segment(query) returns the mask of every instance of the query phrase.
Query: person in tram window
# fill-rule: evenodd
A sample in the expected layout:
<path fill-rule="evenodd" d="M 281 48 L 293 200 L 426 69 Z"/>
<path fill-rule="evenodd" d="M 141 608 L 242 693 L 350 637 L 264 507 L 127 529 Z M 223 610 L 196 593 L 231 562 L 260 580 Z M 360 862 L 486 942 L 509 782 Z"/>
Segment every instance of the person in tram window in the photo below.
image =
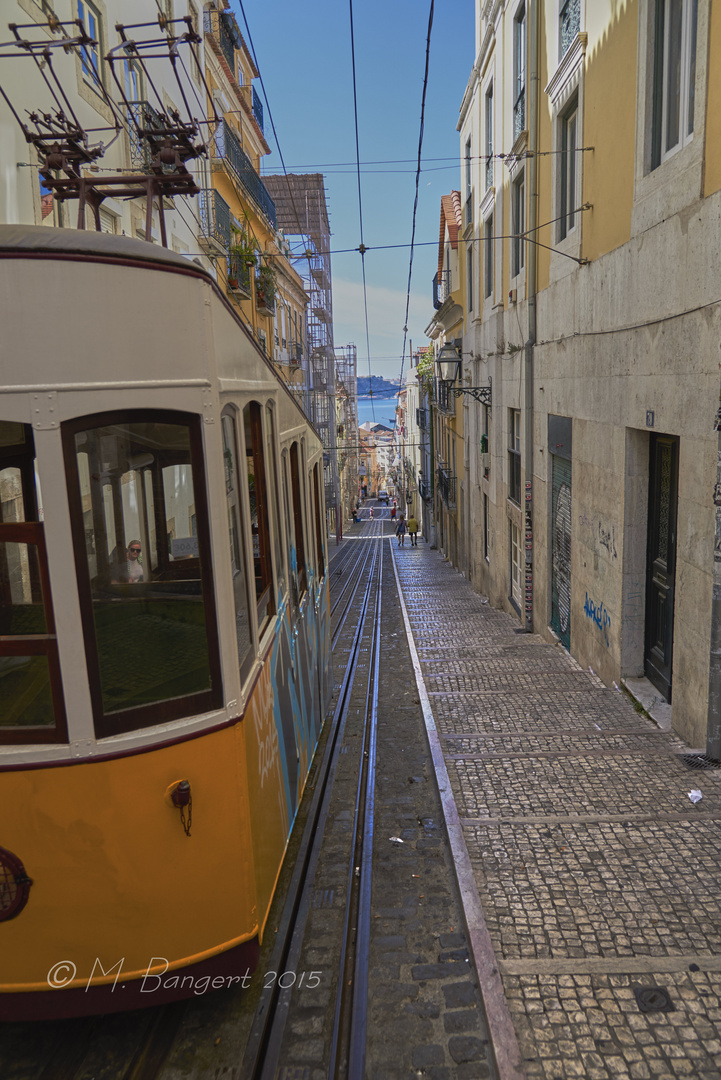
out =
<path fill-rule="evenodd" d="M 132 540 L 129 544 L 126 551 L 126 562 L 120 565 L 117 581 L 114 583 L 134 583 L 143 581 L 144 575 L 142 566 L 139 560 L 142 548 L 140 540 Z"/>

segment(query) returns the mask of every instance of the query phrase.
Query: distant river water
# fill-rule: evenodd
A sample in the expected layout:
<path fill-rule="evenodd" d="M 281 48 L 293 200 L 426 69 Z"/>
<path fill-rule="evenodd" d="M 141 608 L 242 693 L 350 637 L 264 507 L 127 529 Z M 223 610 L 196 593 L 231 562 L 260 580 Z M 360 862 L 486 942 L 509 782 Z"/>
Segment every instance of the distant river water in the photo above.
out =
<path fill-rule="evenodd" d="M 389 428 L 394 426 L 394 412 L 396 404 L 396 398 L 375 398 L 371 399 L 358 399 L 358 421 L 359 425 L 367 421 L 380 423 Z"/>

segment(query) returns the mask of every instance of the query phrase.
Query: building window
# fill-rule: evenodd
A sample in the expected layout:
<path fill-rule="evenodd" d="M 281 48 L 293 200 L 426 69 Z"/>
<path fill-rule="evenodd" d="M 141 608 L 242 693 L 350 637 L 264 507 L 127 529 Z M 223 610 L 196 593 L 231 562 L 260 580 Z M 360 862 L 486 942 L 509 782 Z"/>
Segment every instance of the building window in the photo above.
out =
<path fill-rule="evenodd" d="M 62 425 L 62 431 L 76 569 L 90 688 L 97 736 L 106 737 L 221 708 L 223 702 L 215 610 L 200 417 L 178 412 L 127 411 L 74 420 Z"/>
<path fill-rule="evenodd" d="M 565 0 L 561 6 L 559 16 L 559 33 L 560 45 L 559 58 L 563 58 L 580 30 L 581 0 Z"/>
<path fill-rule="evenodd" d="M 81 64 L 84 77 L 91 85 L 95 86 L 102 81 L 100 61 L 102 44 L 100 29 L 100 17 L 96 9 L 86 0 L 77 0 L 77 14 L 84 26 L 86 33 L 96 43 L 82 46 L 81 51 Z"/>
<path fill-rule="evenodd" d="M 576 227 L 577 207 L 577 153 L 578 101 L 576 97 L 560 118 L 560 188 L 559 241 L 564 239 Z"/>
<path fill-rule="evenodd" d="M 525 130 L 526 122 L 525 110 L 526 60 L 526 17 L 525 4 L 521 4 L 516 14 L 513 25 L 514 75 L 514 94 L 513 131 L 514 141 Z"/>
<path fill-rule="evenodd" d="M 656 0 L 655 31 L 652 160 L 653 169 L 688 142 L 693 136 L 694 121 L 697 25 L 697 0 Z"/>
<path fill-rule="evenodd" d="M 469 244 L 466 255 L 467 263 L 467 308 L 469 314 L 473 311 L 474 274 L 473 246 Z"/>
<path fill-rule="evenodd" d="M 491 215 L 486 221 L 484 227 L 484 296 L 487 298 L 492 296 L 493 290 L 493 268 L 494 264 L 493 251 L 493 216 Z"/>
<path fill-rule="evenodd" d="M 472 177 L 471 160 L 471 138 L 469 137 L 465 145 L 465 197 L 464 228 L 473 223 Z"/>
<path fill-rule="evenodd" d="M 514 181 L 512 191 L 512 245 L 511 270 L 512 276 L 517 276 L 524 267 L 525 259 L 525 240 L 523 236 L 525 229 L 525 181 L 524 174 L 522 174 Z"/>
<path fill-rule="evenodd" d="M 486 138 L 485 142 L 486 162 L 486 167 L 485 186 L 487 191 L 493 184 L 494 167 L 493 154 L 493 87 L 492 82 L 486 93 L 485 100 L 485 124 Z"/>
<path fill-rule="evenodd" d="M 522 556 L 521 531 L 515 524 L 509 522 L 510 528 L 510 553 L 511 575 L 511 599 L 514 605 L 520 612 L 522 599 L 522 567 L 521 560 Z"/>
<path fill-rule="evenodd" d="M 508 497 L 520 507 L 521 501 L 521 454 L 520 435 L 521 415 L 520 410 L 509 410 L 509 445 L 508 449 L 509 469 L 509 476 Z"/>

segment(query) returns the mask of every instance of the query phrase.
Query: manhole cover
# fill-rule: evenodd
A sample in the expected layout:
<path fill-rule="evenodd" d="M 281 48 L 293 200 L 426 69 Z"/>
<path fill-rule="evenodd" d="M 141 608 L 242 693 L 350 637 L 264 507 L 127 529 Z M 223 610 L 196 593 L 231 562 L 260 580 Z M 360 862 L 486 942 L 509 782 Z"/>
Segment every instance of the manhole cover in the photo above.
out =
<path fill-rule="evenodd" d="M 640 1011 L 645 1013 L 652 1012 L 664 1012 L 675 1011 L 675 1007 L 666 988 L 659 986 L 633 986 L 632 988 Z"/>
<path fill-rule="evenodd" d="M 721 762 L 711 758 L 704 754 L 688 754 L 681 755 L 681 759 L 687 768 L 697 770 L 704 770 L 721 768 Z"/>

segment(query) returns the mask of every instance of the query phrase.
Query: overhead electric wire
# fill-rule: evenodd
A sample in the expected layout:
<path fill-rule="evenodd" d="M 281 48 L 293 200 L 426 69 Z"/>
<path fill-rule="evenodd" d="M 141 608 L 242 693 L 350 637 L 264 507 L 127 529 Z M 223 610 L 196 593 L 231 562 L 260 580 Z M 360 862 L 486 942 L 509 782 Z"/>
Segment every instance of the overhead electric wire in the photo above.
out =
<path fill-rule="evenodd" d="M 404 334 L 401 361 L 399 389 L 403 386 L 403 374 L 408 327 L 415 234 L 422 155 L 422 147 L 424 130 L 425 106 L 429 69 L 430 45 L 434 11 L 434 0 L 430 2 L 427 36 L 424 77 L 422 95 L 415 191 L 412 221 L 408 280 L 404 326 L 403 330 Z"/>
<path fill-rule="evenodd" d="M 367 291 L 365 268 L 365 248 L 363 236 L 363 222 L 359 142 L 355 50 L 352 0 L 349 0 L 350 29 L 354 112 L 355 128 L 356 160 L 358 192 L 359 223 L 360 233 L 360 247 L 357 249 L 361 255 L 364 307 L 368 368 L 369 377 L 372 381 L 369 335 Z M 375 411 L 372 392 L 370 394 L 372 416 L 375 421 Z"/>

